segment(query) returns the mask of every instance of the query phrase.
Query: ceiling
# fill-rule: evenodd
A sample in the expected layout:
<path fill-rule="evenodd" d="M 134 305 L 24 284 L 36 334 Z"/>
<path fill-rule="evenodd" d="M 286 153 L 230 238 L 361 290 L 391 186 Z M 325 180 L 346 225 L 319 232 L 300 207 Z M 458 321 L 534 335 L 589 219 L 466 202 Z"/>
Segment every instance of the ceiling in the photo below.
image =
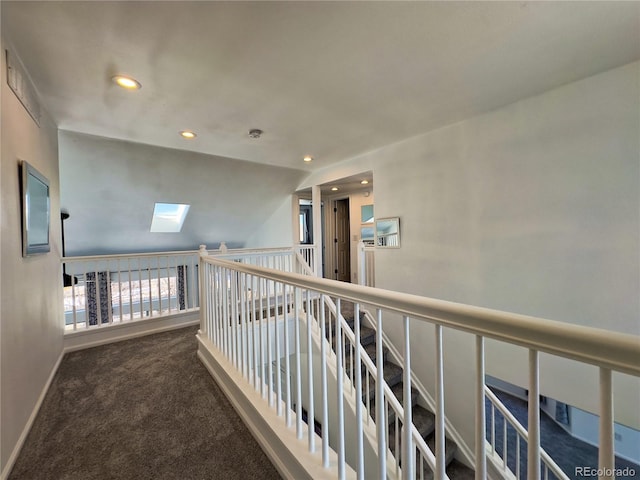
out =
<path fill-rule="evenodd" d="M 100 2 L 1 2 L 3 35 L 25 63 L 44 104 L 61 129 L 172 148 L 311 171 L 409 137 L 467 118 L 640 58 L 640 2 Z M 118 88 L 110 79 L 117 73 L 131 74 L 144 85 L 140 91 L 130 92 Z M 190 142 L 179 137 L 178 130 L 193 129 L 199 136 Z M 265 131 L 261 139 L 249 139 L 247 131 L 256 127 Z M 304 154 L 314 155 L 311 164 L 301 162 Z"/>

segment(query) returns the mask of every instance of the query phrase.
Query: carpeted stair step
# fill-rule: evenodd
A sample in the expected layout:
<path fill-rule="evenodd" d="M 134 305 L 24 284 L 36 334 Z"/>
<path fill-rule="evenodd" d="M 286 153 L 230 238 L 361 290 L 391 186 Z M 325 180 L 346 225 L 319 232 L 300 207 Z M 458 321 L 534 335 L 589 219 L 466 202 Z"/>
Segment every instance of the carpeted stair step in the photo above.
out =
<path fill-rule="evenodd" d="M 458 448 L 457 444 L 452 440 L 446 437 L 445 438 L 445 464 L 449 465 L 453 460 Z M 432 451 L 435 455 L 435 435 L 430 435 L 426 440 L 427 445 Z"/>
<path fill-rule="evenodd" d="M 391 389 L 397 384 L 402 382 L 402 368 L 398 366 L 391 362 L 388 361 L 383 364 L 383 373 L 384 379 Z M 375 386 L 372 381 L 372 384 L 369 393 L 371 399 L 375 398 Z"/>
<path fill-rule="evenodd" d="M 377 351 L 375 343 L 370 343 L 366 345 L 363 345 L 362 352 L 367 354 L 373 362 L 375 366 L 377 357 Z M 383 347 L 383 362 L 386 362 L 388 357 L 388 349 L 385 347 Z M 349 348 L 346 352 L 345 359 L 349 359 L 352 350 Z"/>
<path fill-rule="evenodd" d="M 455 459 L 447 466 L 446 470 L 448 475 L 451 480 L 475 480 L 475 471 L 462 463 Z"/>
<path fill-rule="evenodd" d="M 415 427 L 423 438 L 428 438 L 433 432 L 435 428 L 435 415 L 421 406 L 417 405 L 412 408 L 412 419 Z M 389 424 L 389 448 L 395 456 L 395 422 Z M 400 438 L 400 445 L 401 443 L 401 436 Z"/>
<path fill-rule="evenodd" d="M 446 467 L 446 473 L 451 480 L 475 480 L 475 473 L 476 472 L 457 460 L 453 459 Z M 433 480 L 435 476 L 434 472 L 429 468 L 423 465 L 422 477 L 419 470 L 417 470 L 416 475 L 417 478 L 423 478 L 426 480 Z M 416 468 L 419 468 L 418 464 Z"/>
<path fill-rule="evenodd" d="M 392 387 L 390 387 L 395 396 L 402 405 L 403 403 L 403 382 L 400 382 Z M 417 404 L 417 400 L 419 395 L 418 391 L 414 388 L 412 388 L 411 393 L 411 403 L 413 409 Z M 392 409 L 388 409 L 386 413 L 388 423 L 394 422 L 395 418 L 395 411 Z M 375 397 L 372 397 L 373 399 L 371 403 L 372 404 L 371 408 L 372 416 L 375 422 L 376 415 L 375 404 Z"/>
<path fill-rule="evenodd" d="M 376 333 L 374 329 L 361 325 L 360 333 L 361 341 L 361 345 L 365 346 L 370 344 L 375 343 L 376 337 Z M 331 334 L 331 345 L 335 347 L 336 343 L 335 339 L 336 331 L 335 324 L 333 323 L 326 322 L 325 327 L 326 334 L 327 340 L 329 337 L 329 330 Z M 350 343 L 347 339 L 347 344 L 351 344 Z M 353 329 L 353 325 L 351 325 L 352 331 Z"/>
<path fill-rule="evenodd" d="M 375 343 L 376 339 L 376 332 L 374 329 L 361 325 L 360 334 L 361 345 L 366 346 L 370 344 Z M 335 332 L 332 333 L 335 335 Z"/>
<path fill-rule="evenodd" d="M 384 378 L 388 385 L 391 387 L 402 381 L 402 368 L 388 361 L 383 364 Z M 368 398 L 373 399 L 375 398 L 375 382 L 370 382 L 369 394 Z M 348 360 L 349 357 L 347 357 L 345 367 L 345 371 L 349 377 L 351 375 L 351 364 Z M 364 381 L 363 383 L 363 396 L 366 396 L 366 392 L 364 392 Z M 364 368 L 362 371 L 364 372 Z"/>

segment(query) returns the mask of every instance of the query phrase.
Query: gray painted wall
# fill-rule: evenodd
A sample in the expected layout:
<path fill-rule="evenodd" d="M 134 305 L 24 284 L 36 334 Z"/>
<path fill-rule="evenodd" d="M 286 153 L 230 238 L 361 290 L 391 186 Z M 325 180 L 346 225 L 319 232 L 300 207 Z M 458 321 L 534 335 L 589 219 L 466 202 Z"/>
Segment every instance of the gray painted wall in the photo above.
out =
<path fill-rule="evenodd" d="M 638 141 L 640 129 L 640 63 L 635 62 L 435 131 L 380 149 L 311 176 L 299 189 L 369 170 L 374 172 L 376 217 L 401 216 L 402 248 L 376 251 L 376 286 L 388 289 L 640 335 L 640 146 Z M 446 409 L 472 446 L 473 412 L 467 402 L 472 397 L 474 337 L 466 334 L 445 330 L 446 386 Z M 597 409 L 597 369 L 541 355 L 541 393 L 592 412 Z M 527 381 L 526 350 L 487 342 L 487 372 L 522 387 Z M 413 364 L 427 388 L 434 388 L 433 326 L 422 324 L 412 326 Z M 636 428 L 640 426 L 638 379 L 615 375 L 617 421 Z M 388 334 L 401 345 L 394 320 L 387 319 Z"/>
<path fill-rule="evenodd" d="M 44 110 L 39 128 L 7 85 L 3 38 L 0 88 L 1 92 L 0 215 L 2 227 L 0 238 L 0 343 L 1 347 L 0 422 L 1 427 L 0 450 L 0 470 L 5 474 L 9 461 L 63 348 L 63 337 L 61 312 L 62 298 L 61 242 L 60 235 L 58 169 L 57 128 Z M 18 172 L 18 160 L 26 160 L 47 177 L 50 183 L 51 217 L 50 239 L 51 249 L 50 253 L 22 258 L 20 184 Z"/>
<path fill-rule="evenodd" d="M 229 159 L 225 158 L 110 139 L 60 130 L 59 134 L 61 205 L 72 215 L 65 223 L 66 255 L 74 255 L 193 249 L 203 244 L 216 249 L 221 241 L 226 241 L 228 247 L 243 247 L 248 238 L 257 236 L 274 211 L 280 209 L 305 175 L 303 171 Z M 190 210 L 180 233 L 149 233 L 155 202 L 191 204 Z M 287 245 L 291 244 L 291 220 L 283 224 L 287 230 Z"/>

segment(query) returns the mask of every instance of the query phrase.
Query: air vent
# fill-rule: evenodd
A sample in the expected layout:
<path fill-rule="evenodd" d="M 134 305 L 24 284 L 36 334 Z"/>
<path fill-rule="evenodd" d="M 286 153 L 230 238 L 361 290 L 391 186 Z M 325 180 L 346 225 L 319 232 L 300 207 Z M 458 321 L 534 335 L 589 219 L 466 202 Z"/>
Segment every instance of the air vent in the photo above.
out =
<path fill-rule="evenodd" d="M 27 71 L 18 57 L 10 53 L 6 49 L 7 78 L 7 82 L 10 88 L 39 127 L 40 124 L 40 106 L 36 90 L 28 75 Z"/>

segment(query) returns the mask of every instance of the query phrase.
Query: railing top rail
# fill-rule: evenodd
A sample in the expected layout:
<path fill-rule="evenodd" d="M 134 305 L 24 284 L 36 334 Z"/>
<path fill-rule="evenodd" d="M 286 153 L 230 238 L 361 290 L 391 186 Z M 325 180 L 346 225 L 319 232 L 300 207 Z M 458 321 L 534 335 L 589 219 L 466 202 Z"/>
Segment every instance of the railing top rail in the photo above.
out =
<path fill-rule="evenodd" d="M 114 260 L 123 258 L 142 257 L 171 256 L 199 254 L 199 250 L 188 250 L 184 251 L 172 251 L 152 252 L 130 253 L 80 256 L 68 256 L 60 258 L 62 262 L 70 262 L 100 260 Z M 288 253 L 293 251 L 295 247 L 307 248 L 306 247 L 314 248 L 314 245 L 298 245 L 294 247 L 278 247 L 270 248 L 248 249 L 241 248 L 237 249 L 229 249 L 224 252 L 217 250 L 210 251 L 209 254 L 218 258 L 231 257 L 243 255 L 245 256 L 266 254 L 283 253 Z"/>
<path fill-rule="evenodd" d="M 210 255 L 217 258 L 224 257 L 251 256 L 261 255 L 268 254 L 273 254 L 290 253 L 293 251 L 293 247 L 280 247 L 276 248 L 252 249 L 229 249 L 223 252 L 217 250 L 209 252 Z"/>
<path fill-rule="evenodd" d="M 187 251 L 177 251 L 155 252 L 134 253 L 118 254 L 98 255 L 61 257 L 61 262 L 64 263 L 83 261 L 102 260 L 115 260 L 124 258 L 141 257 L 163 257 L 168 256 L 191 255 L 199 255 L 199 250 L 189 250 Z"/>
<path fill-rule="evenodd" d="M 414 318 L 532 349 L 610 369 L 635 376 L 640 376 L 640 340 L 638 336 L 529 316 L 467 305 L 381 289 L 314 277 L 232 262 L 211 256 L 201 257 L 204 262 L 304 288 L 349 300 L 391 310 Z"/>

